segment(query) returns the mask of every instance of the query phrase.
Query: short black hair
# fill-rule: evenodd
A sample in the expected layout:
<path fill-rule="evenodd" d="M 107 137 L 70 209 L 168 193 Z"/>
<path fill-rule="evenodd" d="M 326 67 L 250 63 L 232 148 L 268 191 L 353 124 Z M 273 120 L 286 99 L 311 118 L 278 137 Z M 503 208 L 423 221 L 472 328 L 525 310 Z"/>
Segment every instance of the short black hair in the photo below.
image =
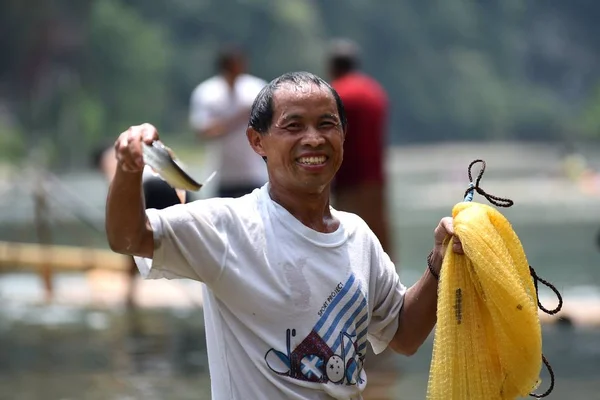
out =
<path fill-rule="evenodd" d="M 252 107 L 248 126 L 260 133 L 265 134 L 271 126 L 274 112 L 273 98 L 276 91 L 282 84 L 289 83 L 296 85 L 300 85 L 304 83 L 310 83 L 318 86 L 327 88 L 332 94 L 335 100 L 343 130 L 346 131 L 347 119 L 343 103 L 338 93 L 331 85 L 321 78 L 316 75 L 309 72 L 299 71 L 301 72 L 292 72 L 286 73 L 273 80 L 264 87 L 255 98 Z"/>
<path fill-rule="evenodd" d="M 233 44 L 229 44 L 222 47 L 219 51 L 216 58 L 216 68 L 218 72 L 224 72 L 229 71 L 236 61 L 241 60 L 245 61 L 246 57 L 245 53 L 242 48 Z"/>
<path fill-rule="evenodd" d="M 334 74 L 340 76 L 357 70 L 360 66 L 360 48 L 354 41 L 343 38 L 341 39 L 335 39 L 330 42 L 329 49 L 329 67 Z"/>
<path fill-rule="evenodd" d="M 92 150 L 90 161 L 92 167 L 96 169 L 100 169 L 105 152 L 114 146 L 114 144 L 107 141 L 105 141 L 96 145 Z"/>

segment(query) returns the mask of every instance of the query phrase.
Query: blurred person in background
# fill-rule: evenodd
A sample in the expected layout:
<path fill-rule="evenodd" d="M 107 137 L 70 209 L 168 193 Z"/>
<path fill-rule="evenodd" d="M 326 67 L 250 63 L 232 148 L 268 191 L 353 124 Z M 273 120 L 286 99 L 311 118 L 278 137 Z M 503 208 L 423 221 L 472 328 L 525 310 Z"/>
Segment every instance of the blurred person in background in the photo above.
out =
<path fill-rule="evenodd" d="M 218 182 L 217 197 L 240 197 L 263 185 L 268 180 L 266 168 L 262 159 L 256 155 L 248 145 L 246 135 L 246 128 L 252 104 L 257 94 L 267 84 L 264 80 L 246 73 L 246 56 L 238 47 L 223 47 L 217 57 L 216 64 L 218 74 L 199 84 L 194 90 L 191 96 L 190 123 L 197 136 L 206 143 L 205 154 L 209 160 L 208 164 L 215 164 L 212 168 L 217 170 L 216 178 Z"/>
<path fill-rule="evenodd" d="M 346 139 L 344 145 L 344 160 L 336 176 L 332 189 L 334 203 L 337 209 L 354 213 L 362 217 L 379 239 L 385 251 L 394 259 L 388 213 L 385 168 L 385 141 L 387 133 L 388 99 L 386 92 L 376 80 L 360 71 L 360 50 L 357 44 L 347 39 L 335 39 L 330 44 L 327 63 L 329 74 L 332 80 L 331 84 L 335 88 L 342 100 L 347 114 L 348 124 Z"/>
<path fill-rule="evenodd" d="M 189 194 L 185 190 L 174 189 L 148 167 L 145 167 L 143 174 L 142 185 L 146 208 L 163 209 L 176 204 L 185 203 L 191 200 Z M 109 184 L 111 183 L 117 168 L 117 160 L 114 145 L 100 145 L 94 151 L 92 157 L 93 166 L 102 173 Z M 136 277 L 139 276 L 134 259 L 130 256 L 128 269 L 126 270 L 128 280 L 127 284 L 126 305 L 130 309 L 134 307 L 135 287 Z"/>

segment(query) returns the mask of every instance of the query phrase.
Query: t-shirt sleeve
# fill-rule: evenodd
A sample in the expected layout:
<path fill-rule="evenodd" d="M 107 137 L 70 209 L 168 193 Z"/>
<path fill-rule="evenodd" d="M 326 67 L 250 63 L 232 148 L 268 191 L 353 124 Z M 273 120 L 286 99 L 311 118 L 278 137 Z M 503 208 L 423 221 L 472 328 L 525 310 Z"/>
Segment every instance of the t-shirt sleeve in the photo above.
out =
<path fill-rule="evenodd" d="M 372 280 L 370 284 L 373 294 L 374 305 L 368 329 L 368 338 L 376 355 L 385 350 L 397 331 L 399 320 L 399 314 L 403 304 L 405 294 L 407 289 L 402 283 L 396 270 L 395 266 L 388 255 L 384 252 L 378 244 L 372 268 Z"/>
<path fill-rule="evenodd" d="M 219 204 L 213 199 L 208 199 L 186 204 L 177 205 L 160 210 L 150 209 L 145 211 L 153 231 L 155 248 L 152 259 L 135 257 L 136 264 L 141 274 L 144 279 L 158 279 L 162 278 L 171 279 L 186 278 L 200 281 L 210 285 L 220 277 L 228 250 L 226 238 L 226 231 L 229 209 Z"/>

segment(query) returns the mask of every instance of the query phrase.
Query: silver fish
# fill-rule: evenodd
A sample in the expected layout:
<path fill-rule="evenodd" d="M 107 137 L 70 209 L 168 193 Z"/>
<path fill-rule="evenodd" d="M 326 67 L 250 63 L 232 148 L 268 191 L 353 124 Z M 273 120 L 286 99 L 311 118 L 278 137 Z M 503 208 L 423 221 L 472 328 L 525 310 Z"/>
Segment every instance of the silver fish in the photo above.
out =
<path fill-rule="evenodd" d="M 143 153 L 144 163 L 149 166 L 164 180 L 173 188 L 191 191 L 198 191 L 205 184 L 200 183 L 194 179 L 184 170 L 182 166 L 175 157 L 173 152 L 160 141 L 154 141 L 151 145 L 143 144 Z M 215 175 L 214 171 L 207 181 L 211 179 Z"/>

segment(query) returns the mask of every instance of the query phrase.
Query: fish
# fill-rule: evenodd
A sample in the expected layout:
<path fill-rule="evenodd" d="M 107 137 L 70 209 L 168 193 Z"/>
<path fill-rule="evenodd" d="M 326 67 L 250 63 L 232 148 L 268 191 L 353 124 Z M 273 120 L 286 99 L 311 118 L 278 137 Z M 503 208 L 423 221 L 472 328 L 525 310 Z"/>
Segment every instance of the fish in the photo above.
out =
<path fill-rule="evenodd" d="M 149 144 L 143 143 L 143 155 L 144 163 L 148 166 L 173 188 L 191 191 L 198 191 L 210 180 L 215 176 L 216 172 L 215 170 L 203 184 L 193 178 L 185 171 L 183 166 L 177 159 L 173 151 L 158 140 Z"/>

